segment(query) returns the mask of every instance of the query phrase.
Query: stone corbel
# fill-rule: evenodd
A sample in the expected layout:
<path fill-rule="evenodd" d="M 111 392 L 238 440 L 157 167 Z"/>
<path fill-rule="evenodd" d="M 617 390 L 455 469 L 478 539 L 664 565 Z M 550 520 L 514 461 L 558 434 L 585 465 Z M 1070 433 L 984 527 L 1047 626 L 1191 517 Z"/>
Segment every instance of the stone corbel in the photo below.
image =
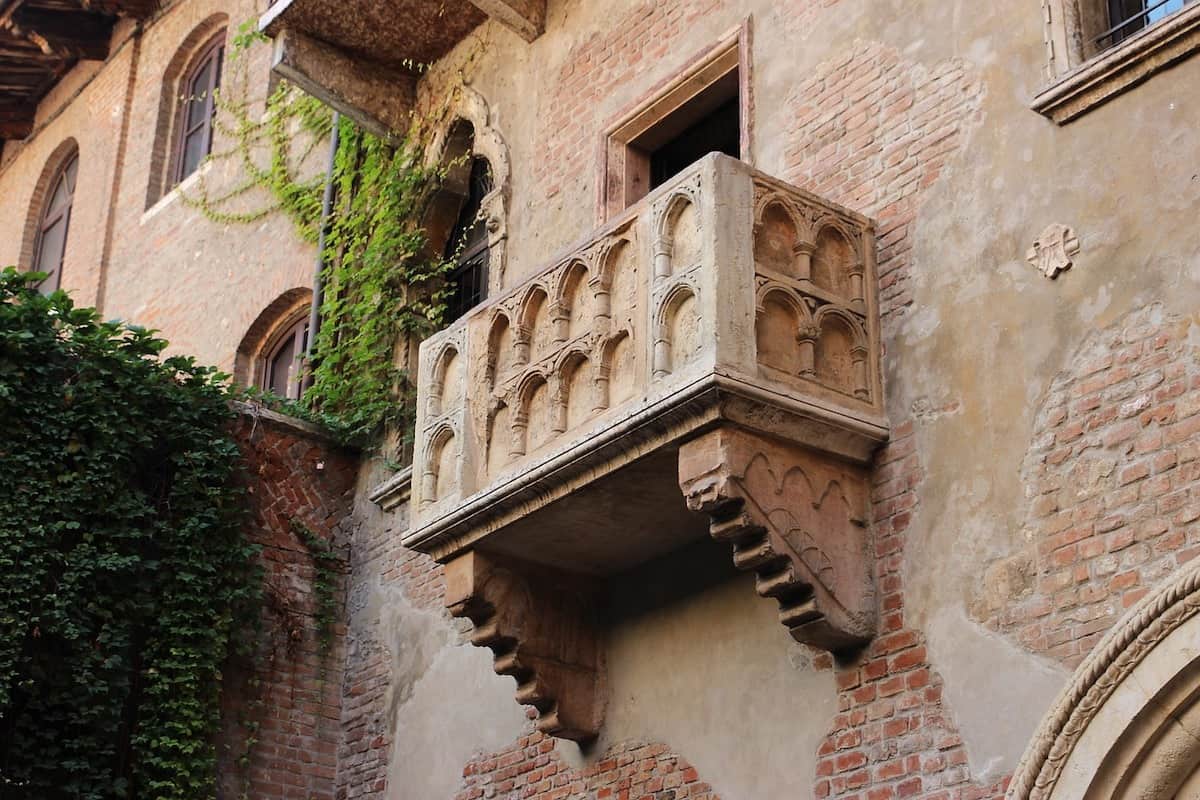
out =
<path fill-rule="evenodd" d="M 511 29 L 528 42 L 532 42 L 541 35 L 544 29 L 546 10 L 546 0 L 470 0 L 472 4 L 501 24 Z"/>
<path fill-rule="evenodd" d="M 602 655 L 591 586 L 585 578 L 554 573 L 545 569 L 472 551 L 463 554 L 446 564 L 446 604 L 453 616 L 469 618 L 473 624 L 472 644 L 492 649 L 497 674 L 513 676 L 517 683 L 516 701 L 537 709 L 536 729 L 548 735 L 584 742 L 595 738 L 602 725 L 604 680 Z"/>
<path fill-rule="evenodd" d="M 710 516 L 712 538 L 732 544 L 735 566 L 755 573 L 757 594 L 779 602 L 780 619 L 795 640 L 837 653 L 856 649 L 870 640 L 876 631 L 877 614 L 866 525 L 869 486 L 866 471 L 814 451 L 727 425 L 682 445 L 679 457 L 680 485 L 690 509 Z"/>
<path fill-rule="evenodd" d="M 407 129 L 416 94 L 416 76 L 398 71 L 379 64 L 366 64 L 323 42 L 298 31 L 284 28 L 275 37 L 272 71 L 356 122 L 366 130 L 382 137 Z"/>

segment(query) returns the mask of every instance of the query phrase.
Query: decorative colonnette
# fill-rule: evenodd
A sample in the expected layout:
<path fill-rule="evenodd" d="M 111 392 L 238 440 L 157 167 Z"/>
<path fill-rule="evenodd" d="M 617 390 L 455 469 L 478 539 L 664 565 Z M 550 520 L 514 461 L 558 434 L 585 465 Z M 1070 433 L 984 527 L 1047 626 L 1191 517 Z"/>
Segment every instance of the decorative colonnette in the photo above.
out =
<path fill-rule="evenodd" d="M 402 543 L 447 564 L 447 606 L 475 622 L 477 643 L 494 649 L 497 671 L 518 679 L 518 699 L 537 708 L 541 732 L 584 741 L 600 731 L 603 666 L 594 589 L 607 578 L 709 533 L 733 545 L 737 567 L 756 572 L 758 592 L 781 603 L 781 620 L 797 640 L 836 651 L 859 647 L 873 636 L 876 615 L 866 530 L 869 488 L 865 465 L 887 434 L 881 391 L 873 229 L 869 220 L 754 171 L 736 160 L 714 154 L 685 171 L 520 286 L 480 307 L 421 346 L 413 497 L 414 523 Z"/>

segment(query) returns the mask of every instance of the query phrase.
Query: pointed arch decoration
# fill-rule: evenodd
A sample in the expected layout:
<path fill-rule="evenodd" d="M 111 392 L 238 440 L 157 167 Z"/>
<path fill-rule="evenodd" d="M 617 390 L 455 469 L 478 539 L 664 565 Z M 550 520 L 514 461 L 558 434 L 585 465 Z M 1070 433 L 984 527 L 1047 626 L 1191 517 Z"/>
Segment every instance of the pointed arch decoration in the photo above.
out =
<path fill-rule="evenodd" d="M 1164 800 L 1196 796 L 1200 780 L 1200 559 L 1194 559 L 1183 566 L 1129 610 L 1084 659 L 1042 722 L 1019 763 L 1007 793 L 1008 800 L 1108 800 Z"/>

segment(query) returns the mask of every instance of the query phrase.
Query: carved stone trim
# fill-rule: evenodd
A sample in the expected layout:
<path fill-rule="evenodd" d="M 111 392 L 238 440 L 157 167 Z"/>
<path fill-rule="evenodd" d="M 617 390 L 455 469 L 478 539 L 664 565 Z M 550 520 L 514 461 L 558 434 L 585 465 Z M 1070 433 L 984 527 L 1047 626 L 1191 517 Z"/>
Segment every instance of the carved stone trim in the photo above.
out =
<path fill-rule="evenodd" d="M 1060 77 L 1037 94 L 1031 104 L 1034 110 L 1047 116 L 1061 126 L 1200 49 L 1200 5 L 1191 4 L 1132 36 L 1120 44 L 1075 67 L 1083 55 L 1074 52 L 1070 42 L 1080 39 L 1078 14 L 1067 14 L 1072 4 L 1057 0 L 1044 0 L 1047 31 L 1047 49 L 1050 59 L 1049 72 Z"/>
<path fill-rule="evenodd" d="M 550 572 L 534 566 L 470 551 L 446 563 L 446 604 L 453 616 L 469 618 L 474 626 L 471 643 L 493 650 L 497 674 L 513 676 L 517 683 L 516 701 L 537 709 L 536 729 L 546 734 L 582 742 L 596 738 L 603 720 L 603 662 L 591 586 L 586 578 Z"/>
<path fill-rule="evenodd" d="M 1052 280 L 1061 272 L 1071 268 L 1074 262 L 1071 258 L 1080 252 L 1079 239 L 1071 227 L 1055 223 L 1046 227 L 1038 237 L 1026 255 L 1027 260 L 1044 275 Z"/>
<path fill-rule="evenodd" d="M 758 595 L 778 600 L 781 621 L 797 641 L 839 653 L 865 644 L 875 633 L 876 611 L 866 534 L 868 480 L 865 471 L 819 453 L 728 425 L 682 445 L 679 457 L 680 485 L 690 509 L 710 516 L 712 538 L 732 544 L 735 566 L 756 573 Z"/>
<path fill-rule="evenodd" d="M 1079 667 L 1040 726 L 1018 766 L 1006 796 L 1011 800 L 1041 800 L 1053 795 L 1069 757 L 1091 722 L 1117 688 L 1151 652 L 1156 646 L 1200 611 L 1200 560 L 1193 560 L 1178 570 L 1170 579 L 1132 608 L 1102 639 Z"/>

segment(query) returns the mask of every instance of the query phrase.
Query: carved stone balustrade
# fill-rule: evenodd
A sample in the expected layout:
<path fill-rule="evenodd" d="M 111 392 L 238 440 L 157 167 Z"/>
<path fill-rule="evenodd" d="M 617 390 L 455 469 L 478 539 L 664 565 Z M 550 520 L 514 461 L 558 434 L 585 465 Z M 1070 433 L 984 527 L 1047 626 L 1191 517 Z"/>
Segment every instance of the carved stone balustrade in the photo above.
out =
<path fill-rule="evenodd" d="M 451 612 L 475 621 L 478 643 L 494 649 L 498 671 L 518 677 L 520 699 L 537 707 L 542 731 L 586 740 L 599 730 L 603 672 L 592 586 L 707 535 L 731 543 L 736 566 L 756 573 L 758 594 L 779 601 L 781 621 L 796 639 L 838 652 L 860 646 L 873 635 L 876 615 L 867 530 L 869 496 L 866 463 L 889 432 L 882 404 L 874 234 L 870 220 L 718 155 L 711 155 L 658 189 L 523 284 L 485 303 L 421 345 L 412 524 L 402 543 L 447 563 Z"/>

